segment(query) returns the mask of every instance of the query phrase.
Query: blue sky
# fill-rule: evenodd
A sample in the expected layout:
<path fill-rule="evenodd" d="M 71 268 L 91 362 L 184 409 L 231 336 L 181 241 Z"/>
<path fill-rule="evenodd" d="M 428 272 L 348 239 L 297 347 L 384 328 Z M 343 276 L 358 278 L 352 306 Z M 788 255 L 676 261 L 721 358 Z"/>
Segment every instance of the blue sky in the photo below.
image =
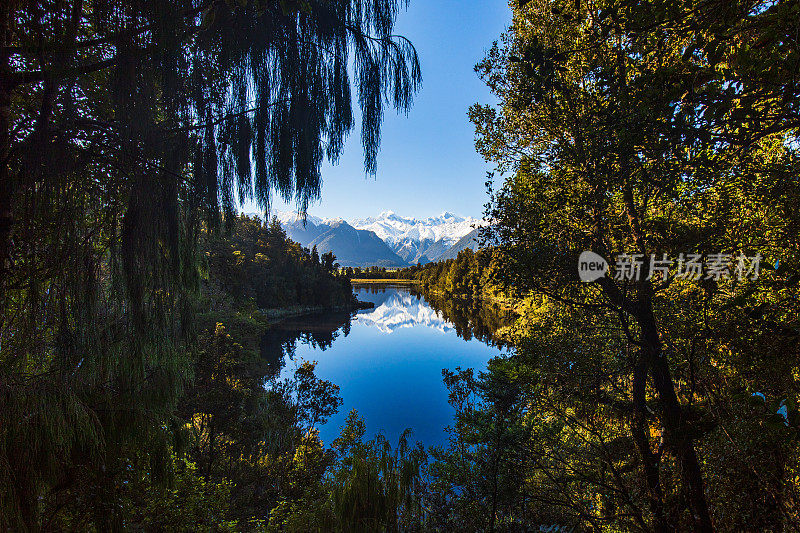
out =
<path fill-rule="evenodd" d="M 322 198 L 308 209 L 311 214 L 327 218 L 341 217 L 348 220 L 376 215 L 389 209 L 400 215 L 422 218 L 448 211 L 466 216 L 481 216 L 486 199 L 485 172 L 491 169 L 474 150 L 474 129 L 467 118 L 468 107 L 475 103 L 496 102 L 472 68 L 510 24 L 510 10 L 503 0 L 482 1 L 446 0 L 411 0 L 409 8 L 398 16 L 396 32 L 409 38 L 414 44 L 421 59 L 423 85 L 408 116 L 387 109 L 384 119 L 377 174 L 374 178 L 365 176 L 359 130 L 355 129 L 350 136 L 338 165 L 324 164 Z M 285 210 L 294 208 L 275 201 L 275 208 Z"/>

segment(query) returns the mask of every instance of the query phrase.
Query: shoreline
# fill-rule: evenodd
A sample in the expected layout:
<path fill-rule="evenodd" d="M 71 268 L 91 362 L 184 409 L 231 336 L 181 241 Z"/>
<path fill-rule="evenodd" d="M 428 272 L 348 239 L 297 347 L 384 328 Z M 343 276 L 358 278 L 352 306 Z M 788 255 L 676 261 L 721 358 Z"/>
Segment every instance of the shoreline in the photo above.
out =
<path fill-rule="evenodd" d="M 409 285 L 422 283 L 418 280 L 400 279 L 368 279 L 354 278 L 350 279 L 351 283 L 364 284 L 405 284 Z"/>
<path fill-rule="evenodd" d="M 482 293 L 478 295 L 450 294 L 449 297 L 459 299 L 468 298 L 472 298 L 482 304 L 487 303 L 496 306 L 505 311 L 511 312 L 517 315 L 521 315 L 522 313 L 518 306 L 523 302 L 507 297 L 497 297 L 486 293 Z M 433 294 L 439 296 L 447 297 L 449 295 L 445 291 L 429 288 L 423 289 Z"/>
<path fill-rule="evenodd" d="M 294 306 L 281 308 L 267 309 L 258 309 L 262 316 L 267 319 L 269 324 L 273 324 L 289 318 L 293 318 L 321 313 L 327 313 L 346 312 L 353 313 L 359 310 L 373 308 L 374 304 L 370 302 L 364 302 L 356 300 L 352 305 L 334 306 Z"/>

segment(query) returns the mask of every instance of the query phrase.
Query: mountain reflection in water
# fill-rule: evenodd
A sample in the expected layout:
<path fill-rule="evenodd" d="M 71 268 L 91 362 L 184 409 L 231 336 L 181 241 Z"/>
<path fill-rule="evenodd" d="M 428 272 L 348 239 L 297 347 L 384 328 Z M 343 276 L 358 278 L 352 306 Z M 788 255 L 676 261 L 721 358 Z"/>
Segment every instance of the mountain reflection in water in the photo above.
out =
<path fill-rule="evenodd" d="M 429 294 L 423 295 L 413 287 L 385 284 L 353 287 L 359 300 L 372 302 L 375 306 L 352 316 L 346 313 L 328 313 L 286 320 L 274 326 L 262 336 L 261 351 L 283 378 L 289 376 L 302 360 L 318 361 L 317 375 L 338 385 L 344 404 L 339 413 L 321 428 L 321 436 L 327 444 L 335 438 L 349 410 L 355 408 L 365 420 L 370 433 L 381 431 L 390 439 L 396 439 L 405 428 L 412 427 L 416 439 L 428 445 L 443 443 L 445 437 L 444 428 L 451 423 L 452 411 L 447 402 L 447 390 L 442 381 L 441 369 L 466 368 L 484 369 L 488 360 L 502 353 L 502 343 L 494 336 L 498 328 L 511 323 L 513 317 L 509 313 L 461 300 L 444 298 Z"/>
<path fill-rule="evenodd" d="M 513 323 L 515 317 L 513 313 L 502 309 L 498 306 L 460 298 L 450 298 L 429 292 L 423 297 L 419 289 L 413 286 L 386 283 L 378 284 L 358 285 L 354 288 L 359 299 L 375 304 L 375 309 L 359 312 L 355 319 L 387 333 L 403 327 L 425 326 L 444 332 L 454 331 L 460 337 L 467 341 L 476 338 L 490 345 L 503 346 L 503 340 L 496 335 L 500 329 Z"/>
<path fill-rule="evenodd" d="M 444 333 L 454 331 L 453 326 L 444 319 L 443 315 L 430 306 L 421 298 L 413 296 L 409 293 L 397 292 L 392 291 L 384 301 L 372 311 L 359 313 L 356 318 L 361 323 L 372 326 L 385 333 L 391 333 L 400 328 L 408 328 L 418 326 L 423 326 L 438 330 Z"/>

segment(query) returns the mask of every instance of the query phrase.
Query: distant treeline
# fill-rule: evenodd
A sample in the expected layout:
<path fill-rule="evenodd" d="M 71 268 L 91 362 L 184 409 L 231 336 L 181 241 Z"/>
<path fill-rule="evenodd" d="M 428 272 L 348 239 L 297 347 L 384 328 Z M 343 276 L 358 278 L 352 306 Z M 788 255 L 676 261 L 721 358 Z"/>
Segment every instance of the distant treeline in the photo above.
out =
<path fill-rule="evenodd" d="M 372 266 L 363 268 L 359 267 L 345 267 L 341 272 L 350 279 L 385 279 L 389 280 L 406 279 L 406 280 L 415 279 L 413 274 L 423 267 L 419 265 L 414 265 L 406 268 L 397 268 L 387 269 L 386 267 Z"/>
<path fill-rule="evenodd" d="M 242 216 L 233 220 L 229 227 L 229 234 L 219 231 L 206 235 L 207 278 L 205 288 L 209 297 L 231 297 L 252 301 L 258 309 L 279 308 L 293 306 L 312 306 L 341 307 L 352 304 L 352 292 L 349 280 L 346 276 L 339 274 L 333 253 L 329 252 L 319 255 L 314 247 L 310 250 L 289 239 L 276 218 L 269 223 L 262 223 L 259 219 Z"/>
<path fill-rule="evenodd" d="M 352 279 L 418 280 L 428 290 L 449 295 L 476 298 L 499 295 L 501 291 L 496 281 L 496 274 L 499 267 L 499 258 L 493 248 L 486 248 L 476 251 L 469 249 L 461 250 L 456 258 L 438 262 L 390 270 L 380 267 L 370 267 L 365 269 L 347 267 L 343 274 Z"/>

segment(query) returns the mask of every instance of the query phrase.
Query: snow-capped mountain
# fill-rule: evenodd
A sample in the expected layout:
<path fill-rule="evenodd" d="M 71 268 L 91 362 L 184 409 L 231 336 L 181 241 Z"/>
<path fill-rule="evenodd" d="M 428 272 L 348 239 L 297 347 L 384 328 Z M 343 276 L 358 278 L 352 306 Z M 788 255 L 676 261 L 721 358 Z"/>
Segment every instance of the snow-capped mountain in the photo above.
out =
<path fill-rule="evenodd" d="M 355 228 L 372 231 L 388 244 L 396 254 L 410 263 L 435 261 L 443 254 L 448 251 L 460 240 L 484 224 L 481 220 L 470 217 L 463 217 L 447 212 L 425 219 L 405 218 L 391 211 L 385 211 L 378 216 L 354 221 L 350 224 Z"/>
<path fill-rule="evenodd" d="M 385 211 L 378 216 L 354 221 L 350 224 L 359 229 L 366 229 L 374 232 L 388 244 L 395 245 L 409 239 L 417 241 L 429 240 L 435 242 L 442 240 L 453 244 L 468 233 L 477 225 L 481 224 L 480 220 L 470 217 L 461 217 L 448 212 L 443 213 L 437 216 L 424 219 L 407 218 L 399 216 L 392 211 Z"/>
<path fill-rule="evenodd" d="M 354 228 L 342 219 L 323 219 L 309 215 L 304 220 L 296 213 L 274 210 L 271 214 L 278 219 L 289 238 L 308 248 L 316 247 L 319 254 L 332 251 L 340 265 L 358 267 L 380 266 L 389 267 L 401 267 L 409 265 L 391 250 L 389 246 L 373 232 Z"/>
<path fill-rule="evenodd" d="M 282 225 L 292 224 L 298 222 L 302 224 L 303 220 L 299 213 L 295 212 L 276 210 L 272 210 L 270 213 L 270 217 L 275 216 Z M 319 225 L 327 221 L 321 218 L 308 214 L 306 215 L 306 221 L 315 225 Z"/>
<path fill-rule="evenodd" d="M 304 220 L 298 213 L 276 210 L 272 210 L 269 216 L 277 218 L 290 238 L 309 248 L 316 245 L 319 252 L 333 251 L 343 266 L 379 266 L 396 267 L 416 263 L 425 263 L 452 258 L 465 248 L 477 249 L 479 228 L 485 225 L 483 221 L 470 217 L 462 217 L 449 212 L 424 219 L 402 217 L 391 211 L 385 211 L 378 216 L 347 222 L 340 218 L 324 219 L 309 214 Z"/>

